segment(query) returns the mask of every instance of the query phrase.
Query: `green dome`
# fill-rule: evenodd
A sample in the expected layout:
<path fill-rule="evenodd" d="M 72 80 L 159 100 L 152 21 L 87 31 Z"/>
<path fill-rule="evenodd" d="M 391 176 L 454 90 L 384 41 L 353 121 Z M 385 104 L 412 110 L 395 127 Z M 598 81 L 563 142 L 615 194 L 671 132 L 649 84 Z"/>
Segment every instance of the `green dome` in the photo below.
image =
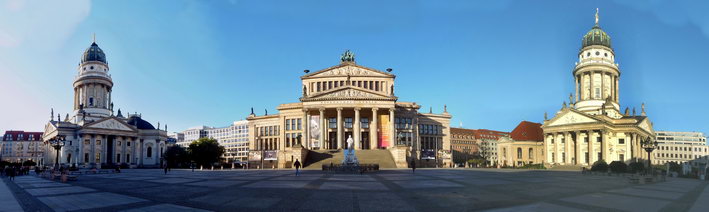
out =
<path fill-rule="evenodd" d="M 595 25 L 589 32 L 584 35 L 582 42 L 582 48 L 593 45 L 598 45 L 607 46 L 605 47 L 611 48 L 611 40 L 609 35 L 605 32 L 597 25 Z"/>

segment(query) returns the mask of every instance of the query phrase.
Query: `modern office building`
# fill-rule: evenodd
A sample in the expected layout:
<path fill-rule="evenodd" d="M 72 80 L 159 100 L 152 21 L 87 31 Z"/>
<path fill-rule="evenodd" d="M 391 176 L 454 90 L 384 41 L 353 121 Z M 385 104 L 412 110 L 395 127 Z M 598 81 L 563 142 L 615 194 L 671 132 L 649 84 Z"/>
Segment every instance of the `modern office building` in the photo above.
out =
<path fill-rule="evenodd" d="M 706 136 L 700 132 L 683 132 L 661 131 L 656 131 L 656 140 L 658 143 L 658 148 L 653 151 L 652 153 L 655 157 L 652 162 L 654 164 L 664 164 L 670 162 L 674 162 L 680 164 L 688 163 L 694 167 L 701 166 L 707 163 L 707 156 L 709 156 L 709 147 L 707 144 Z"/>
<path fill-rule="evenodd" d="M 655 137 L 652 121 L 646 116 L 644 103 L 639 114 L 626 107 L 625 112 L 621 112 L 620 99 L 620 80 L 621 72 L 615 58 L 615 52 L 611 44 L 611 38 L 606 32 L 602 30 L 598 22 L 598 13 L 596 13 L 596 24 L 582 37 L 582 45 L 578 53 L 578 61 L 571 73 L 575 87 L 575 95 L 570 93 L 568 101 L 563 103 L 561 109 L 549 120 L 545 112 L 543 127 L 545 139 L 544 144 L 545 163 L 552 165 L 565 165 L 588 166 L 601 159 L 609 163 L 613 161 L 626 161 L 637 158 L 646 158 L 640 141 L 651 140 Z"/>
<path fill-rule="evenodd" d="M 20 163 L 29 160 L 33 161 L 39 164 L 43 159 L 44 147 L 42 140 L 42 132 L 28 132 L 11 130 L 13 131 L 6 131 L 2 138 L 2 142 L 0 144 L 0 161 L 16 162 Z"/>
<path fill-rule="evenodd" d="M 52 119 L 47 123 L 43 134 L 45 165 L 53 165 L 57 162 L 55 157 L 57 153 L 52 146 L 52 142 L 60 138 L 64 138 L 63 146 L 59 154 L 59 164 L 99 168 L 108 166 L 119 165 L 134 167 L 160 167 L 163 162 L 162 154 L 166 149 L 167 131 L 160 129 L 160 123 L 157 128 L 150 123 L 142 119 L 142 115 L 137 113 L 124 117 L 119 109 L 116 115 L 113 111 L 114 107 L 111 96 L 114 84 L 109 69 L 105 53 L 94 41 L 83 54 L 77 70 L 77 75 L 74 79 L 73 111 L 62 118 L 58 113 L 55 118 L 53 109 L 50 118 Z"/>
<path fill-rule="evenodd" d="M 302 85 L 295 89 L 301 95 L 300 102 L 283 104 L 277 107 L 278 113 L 256 116 L 253 112 L 249 117 L 250 149 L 258 151 L 250 151 L 249 160 L 255 164 L 263 164 L 262 160 L 267 158 L 271 167 L 285 167 L 297 160 L 303 161 L 310 150 L 332 150 L 352 148 L 361 152 L 379 149 L 389 150 L 397 167 L 407 167 L 411 160 L 417 160 L 419 166 L 451 166 L 450 135 L 450 116 L 445 108 L 442 114 L 424 113 L 418 111 L 422 107 L 414 102 L 401 102 L 395 94 L 395 75 L 391 73 L 392 69 L 381 71 L 356 64 L 354 54 L 348 51 L 341 56 L 340 64 L 312 73 L 306 70 L 306 74 L 300 77 Z"/>
<path fill-rule="evenodd" d="M 225 147 L 225 151 L 223 158 L 229 163 L 244 163 L 247 161 L 249 149 L 249 137 L 248 120 L 234 121 L 231 125 L 224 127 L 211 127 L 205 126 L 193 127 L 179 133 L 175 133 L 177 141 L 177 145 L 187 148 L 193 142 L 201 138 L 212 138 L 218 141 L 221 146 Z"/>

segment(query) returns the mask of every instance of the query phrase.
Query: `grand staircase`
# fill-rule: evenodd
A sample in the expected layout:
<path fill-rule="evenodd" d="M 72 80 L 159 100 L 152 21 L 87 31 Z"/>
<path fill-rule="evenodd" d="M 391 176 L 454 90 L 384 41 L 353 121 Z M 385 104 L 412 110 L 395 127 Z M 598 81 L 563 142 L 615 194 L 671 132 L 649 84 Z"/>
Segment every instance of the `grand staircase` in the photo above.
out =
<path fill-rule="evenodd" d="M 344 157 L 344 152 L 341 150 L 311 150 L 308 154 L 304 164 L 304 169 L 321 169 L 323 164 L 341 164 Z M 355 154 L 360 164 L 379 164 L 379 168 L 396 168 L 394 160 L 391 154 L 388 150 L 355 150 Z"/>

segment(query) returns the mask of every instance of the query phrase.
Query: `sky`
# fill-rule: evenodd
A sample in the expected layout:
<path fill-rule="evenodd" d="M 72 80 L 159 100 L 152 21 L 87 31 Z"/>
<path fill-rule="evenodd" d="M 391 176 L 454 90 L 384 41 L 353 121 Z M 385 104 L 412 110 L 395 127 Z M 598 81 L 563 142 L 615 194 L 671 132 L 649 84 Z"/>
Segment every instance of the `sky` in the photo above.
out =
<path fill-rule="evenodd" d="M 132 113 L 137 112 L 154 124 L 168 125 L 169 131 L 180 131 L 193 126 L 226 126 L 249 115 L 251 106 L 259 116 L 266 110 L 273 114 L 279 104 L 298 102 L 301 92 L 300 79 L 305 69 L 316 71 L 338 64 L 340 55 L 348 49 L 355 53 L 357 64 L 381 70 L 392 68 L 396 78 L 396 91 L 400 101 L 413 101 L 422 106 L 422 112 L 441 113 L 446 104 L 454 127 L 510 131 L 521 121 L 543 122 L 544 113 L 555 114 L 573 91 L 572 72 L 583 36 L 593 26 L 596 7 L 600 10 L 600 25 L 610 35 L 620 69 L 620 103 L 623 111 L 626 107 L 639 109 L 643 102 L 656 130 L 709 132 L 708 91 L 709 67 L 709 4 L 705 1 L 640 0 L 636 1 L 574 1 L 563 0 L 523 1 L 490 0 L 486 1 L 310 1 L 205 1 L 187 0 L 59 1 L 0 0 L 0 130 L 42 131 L 49 118 L 51 109 L 63 116 L 71 110 L 73 98 L 72 85 L 82 53 L 91 43 L 93 33 L 99 46 L 105 51 L 114 83 L 112 96 L 116 109 Z"/>

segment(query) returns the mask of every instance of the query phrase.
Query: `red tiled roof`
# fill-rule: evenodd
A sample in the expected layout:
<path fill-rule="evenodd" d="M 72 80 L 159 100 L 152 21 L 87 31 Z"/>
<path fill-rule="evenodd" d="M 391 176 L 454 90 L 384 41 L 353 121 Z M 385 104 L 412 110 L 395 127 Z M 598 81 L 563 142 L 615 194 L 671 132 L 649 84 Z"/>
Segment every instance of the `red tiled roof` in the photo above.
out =
<path fill-rule="evenodd" d="M 516 141 L 543 141 L 544 137 L 543 135 L 543 131 L 540 124 L 527 121 L 522 121 L 510 134 L 511 138 Z"/>
<path fill-rule="evenodd" d="M 43 133 L 41 132 L 34 132 L 14 131 L 6 131 L 2 138 L 3 141 L 16 141 L 20 140 L 18 135 L 23 135 L 22 141 L 26 141 L 30 139 L 30 135 L 34 135 L 33 140 L 36 141 L 40 141 Z M 10 137 L 7 136 L 9 135 Z"/>

